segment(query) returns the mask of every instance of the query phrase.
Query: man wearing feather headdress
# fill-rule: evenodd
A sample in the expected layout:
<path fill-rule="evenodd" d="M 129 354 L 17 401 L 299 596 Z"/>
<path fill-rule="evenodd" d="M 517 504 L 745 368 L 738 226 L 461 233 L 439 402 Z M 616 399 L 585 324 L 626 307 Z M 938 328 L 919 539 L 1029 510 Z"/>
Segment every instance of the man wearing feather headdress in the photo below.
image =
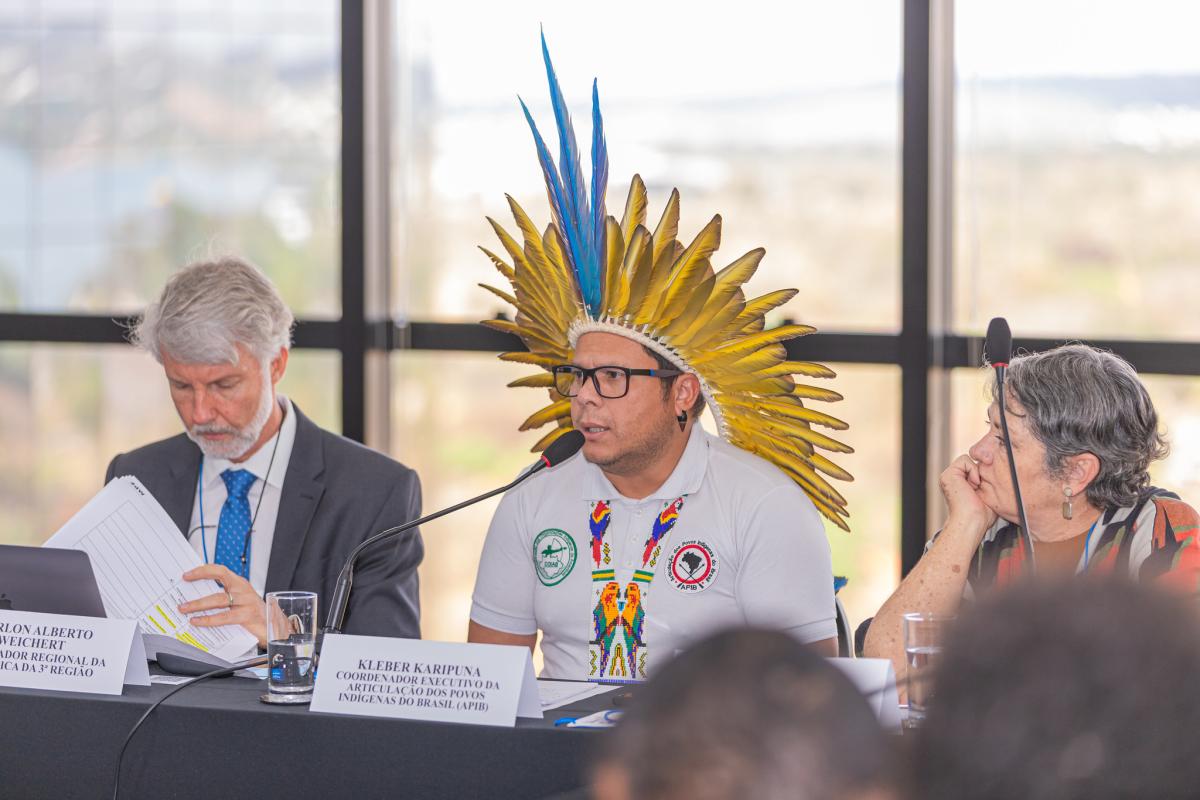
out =
<path fill-rule="evenodd" d="M 549 389 L 551 403 L 527 419 L 521 430 L 554 425 L 534 447 L 537 452 L 574 427 L 586 438 L 580 455 L 506 493 L 491 524 L 482 553 L 471 612 L 470 641 L 533 646 L 541 630 L 546 677 L 636 682 L 688 643 L 723 627 L 751 624 L 781 629 L 836 655 L 833 586 L 829 548 L 818 511 L 844 529 L 845 501 L 818 473 L 846 480 L 851 476 L 815 450 L 851 451 L 812 426 L 845 429 L 845 422 L 807 407 L 803 400 L 838 400 L 837 393 L 796 382 L 794 376 L 833 377 L 823 365 L 788 360 L 784 341 L 814 330 L 798 324 L 765 329 L 764 315 L 797 294 L 788 289 L 747 300 L 742 291 L 765 252 L 757 248 L 715 272 L 711 260 L 720 243 L 721 217 L 715 216 L 687 247 L 677 241 L 680 195 L 673 191 L 653 233 L 648 228 L 646 187 L 635 174 L 621 222 L 606 214 L 607 156 L 594 82 L 591 193 L 584 186 L 574 134 L 543 38 L 544 55 L 559 135 L 559 171 L 523 102 L 547 184 L 553 222 L 541 233 L 516 202 L 508 198 L 523 244 L 490 219 L 508 259 L 484 250 L 514 291 L 487 288 L 517 309 L 515 319 L 484 323 L 519 336 L 529 351 L 501 354 L 503 360 L 534 365 L 542 371 L 509 385 Z M 708 407 L 719 436 L 704 431 L 697 418 Z"/>

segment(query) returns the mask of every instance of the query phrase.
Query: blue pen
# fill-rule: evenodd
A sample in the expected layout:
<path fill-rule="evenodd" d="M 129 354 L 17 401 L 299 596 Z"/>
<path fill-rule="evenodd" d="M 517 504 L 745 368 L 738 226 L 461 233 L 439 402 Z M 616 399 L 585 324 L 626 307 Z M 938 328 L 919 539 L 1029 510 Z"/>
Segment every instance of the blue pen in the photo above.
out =
<path fill-rule="evenodd" d="M 561 717 L 563 718 L 556 719 L 553 723 L 555 727 L 559 727 L 568 725 L 576 721 L 579 717 Z"/>

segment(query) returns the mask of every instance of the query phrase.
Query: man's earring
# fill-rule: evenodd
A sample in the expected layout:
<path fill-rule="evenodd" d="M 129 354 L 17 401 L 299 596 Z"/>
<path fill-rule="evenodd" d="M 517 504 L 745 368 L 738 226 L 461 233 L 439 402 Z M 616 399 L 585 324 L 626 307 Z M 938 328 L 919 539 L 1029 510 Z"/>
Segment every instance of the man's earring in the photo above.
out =
<path fill-rule="evenodd" d="M 1073 518 L 1072 495 L 1072 491 L 1068 485 L 1063 491 L 1064 495 L 1064 501 L 1062 505 L 1062 515 L 1064 519 L 1069 520 Z"/>
<path fill-rule="evenodd" d="M 680 430 L 684 431 L 686 426 L 687 420 L 687 414 L 686 410 L 680 412 L 677 418 Z"/>

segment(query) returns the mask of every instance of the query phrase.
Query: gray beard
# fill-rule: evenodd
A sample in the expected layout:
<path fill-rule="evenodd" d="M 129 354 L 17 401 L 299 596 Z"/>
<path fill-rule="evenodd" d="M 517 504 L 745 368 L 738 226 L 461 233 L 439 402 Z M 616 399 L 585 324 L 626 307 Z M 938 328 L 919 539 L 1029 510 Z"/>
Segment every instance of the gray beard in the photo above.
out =
<path fill-rule="evenodd" d="M 264 370 L 264 380 L 259 407 L 251 421 L 241 429 L 219 425 L 197 425 L 187 430 L 187 435 L 201 450 L 205 457 L 235 461 L 243 457 L 257 442 L 271 414 L 274 397 L 270 382 L 269 370 Z M 202 433 L 222 433 L 232 435 L 229 440 L 222 442 L 210 442 L 201 437 Z"/>

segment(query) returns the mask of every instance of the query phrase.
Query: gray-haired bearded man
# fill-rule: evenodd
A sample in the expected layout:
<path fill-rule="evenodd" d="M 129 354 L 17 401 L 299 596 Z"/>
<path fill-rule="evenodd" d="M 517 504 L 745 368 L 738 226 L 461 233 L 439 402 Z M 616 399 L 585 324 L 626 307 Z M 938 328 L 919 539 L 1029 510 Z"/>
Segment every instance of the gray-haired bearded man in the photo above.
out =
<path fill-rule="evenodd" d="M 420 487 L 416 473 L 382 454 L 319 428 L 275 389 L 288 364 L 293 317 L 274 287 L 256 268 L 234 257 L 192 264 L 173 276 L 134 330 L 132 340 L 163 365 L 172 400 L 187 432 L 115 457 L 109 466 L 105 482 L 123 474 L 136 476 L 158 500 L 206 563 L 184 574 L 185 580 L 216 579 L 226 590 L 179 606 L 196 626 L 242 625 L 266 646 L 264 592 L 292 589 L 313 591 L 330 598 L 341 565 L 354 547 L 381 529 L 416 518 L 420 513 Z M 359 564 L 344 628 L 347 633 L 419 637 L 418 567 L 424 551 L 420 534 L 416 531 L 367 552 Z"/>

